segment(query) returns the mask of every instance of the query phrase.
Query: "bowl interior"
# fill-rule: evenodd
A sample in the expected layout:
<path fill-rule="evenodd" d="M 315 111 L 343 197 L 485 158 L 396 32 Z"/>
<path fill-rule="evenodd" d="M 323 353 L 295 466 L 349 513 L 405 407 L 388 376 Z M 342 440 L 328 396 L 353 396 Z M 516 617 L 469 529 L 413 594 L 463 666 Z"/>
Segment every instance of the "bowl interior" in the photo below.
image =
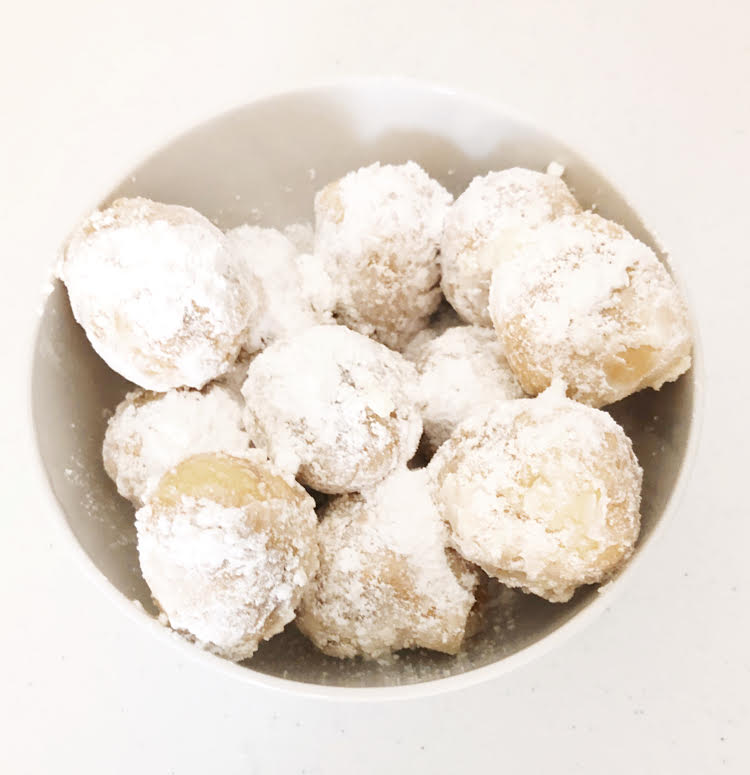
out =
<path fill-rule="evenodd" d="M 413 159 L 457 196 L 475 175 L 515 165 L 543 170 L 552 159 L 566 166 L 565 179 L 581 203 L 620 223 L 659 253 L 658 245 L 626 202 L 586 161 L 548 135 L 476 99 L 426 87 L 385 82 L 291 93 L 248 105 L 195 128 L 155 153 L 114 189 L 109 197 L 141 195 L 167 202 L 193 206 L 225 229 L 246 222 L 276 227 L 312 219 L 313 194 L 322 186 L 352 169 L 376 161 L 398 163 Z M 132 507 L 117 492 L 102 467 L 101 444 L 109 415 L 131 385 L 108 368 L 94 352 L 71 313 L 65 290 L 59 283 L 48 298 L 40 322 L 33 363 L 32 402 L 37 439 L 49 482 L 73 533 L 95 566 L 128 599 L 140 601 L 149 616 L 155 610 L 139 570 Z M 389 664 L 328 658 L 314 649 L 292 624 L 261 648 L 245 665 L 248 670 L 308 683 L 357 687 L 399 685 L 459 674 L 503 659 L 544 638 L 589 606 L 597 590 L 584 587 L 566 604 L 555 604 L 496 585 L 491 587 L 487 628 L 465 644 L 464 651 L 456 658 L 423 651 L 403 652 Z M 692 371 L 659 392 L 644 391 L 608 408 L 629 434 L 645 472 L 640 552 L 664 511 L 685 458 L 693 416 L 694 380 Z"/>

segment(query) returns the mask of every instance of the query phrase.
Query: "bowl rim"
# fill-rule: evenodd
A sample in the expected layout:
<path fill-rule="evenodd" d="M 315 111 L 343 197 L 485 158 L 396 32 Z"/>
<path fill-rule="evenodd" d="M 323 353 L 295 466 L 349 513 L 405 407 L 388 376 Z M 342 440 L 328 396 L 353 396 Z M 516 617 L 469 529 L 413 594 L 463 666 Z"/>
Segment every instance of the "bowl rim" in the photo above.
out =
<path fill-rule="evenodd" d="M 37 428 L 34 420 L 32 387 L 35 349 L 41 326 L 41 313 L 37 316 L 28 349 L 26 413 L 33 438 L 35 479 L 45 500 L 44 514 L 49 514 L 57 532 L 86 578 L 127 618 L 145 628 L 160 644 L 176 648 L 181 656 L 217 671 L 225 677 L 253 687 L 265 688 L 292 695 L 337 701 L 365 702 L 403 700 L 427 697 L 467 688 L 496 679 L 548 653 L 580 632 L 611 604 L 655 542 L 674 521 L 695 463 L 704 418 L 705 400 L 704 354 L 692 294 L 663 246 L 637 208 L 632 208 L 665 257 L 668 268 L 687 303 L 693 338 L 692 368 L 693 403 L 687 440 L 676 481 L 661 515 L 638 551 L 612 580 L 599 587 L 597 595 L 586 607 L 550 633 L 504 658 L 461 674 L 394 686 L 350 687 L 312 683 L 266 674 L 221 658 L 197 646 L 163 625 L 140 605 L 118 590 L 98 568 L 78 541 L 62 507 L 53 492 L 37 440 Z M 353 92 L 359 89 L 387 89 L 442 96 L 473 104 L 481 110 L 514 120 L 541 134 L 550 136 L 581 159 L 597 174 L 604 178 L 623 201 L 631 204 L 611 178 L 587 157 L 516 109 L 483 95 L 418 79 L 395 76 L 391 77 L 350 77 L 312 83 L 302 87 L 262 94 L 204 118 L 187 129 L 163 139 L 129 169 L 137 168 L 164 148 L 197 129 L 254 105 L 329 92 Z M 107 191 L 100 193 L 91 208 L 97 207 L 106 195 Z"/>

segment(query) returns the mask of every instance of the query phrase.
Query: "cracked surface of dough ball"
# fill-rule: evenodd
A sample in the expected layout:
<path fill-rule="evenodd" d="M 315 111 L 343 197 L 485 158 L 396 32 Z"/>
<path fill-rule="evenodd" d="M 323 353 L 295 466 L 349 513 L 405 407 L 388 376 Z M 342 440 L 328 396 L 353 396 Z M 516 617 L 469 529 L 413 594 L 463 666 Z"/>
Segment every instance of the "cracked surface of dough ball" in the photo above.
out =
<path fill-rule="evenodd" d="M 244 261 L 249 271 L 256 279 L 259 289 L 259 314 L 254 324 L 249 327 L 244 345 L 247 352 L 255 352 L 273 341 L 290 336 L 314 325 L 333 322 L 331 312 L 334 302 L 332 285 L 320 261 L 312 254 L 300 254 L 294 244 L 281 232 L 272 228 L 244 225 L 227 231 L 226 238 L 229 249 Z"/>
<path fill-rule="evenodd" d="M 127 394 L 108 422 L 102 451 L 105 470 L 117 486 L 118 492 L 137 506 L 141 505 L 149 485 L 154 484 L 169 469 L 188 456 L 202 452 L 219 451 L 230 453 L 242 453 L 249 448 L 250 440 L 242 421 L 242 405 L 232 393 L 220 386 L 211 386 L 202 392 L 188 389 L 174 389 L 162 394 L 138 389 Z"/>
<path fill-rule="evenodd" d="M 118 199 L 110 207 L 87 216 L 72 234 L 61 261 L 59 273 L 68 290 L 73 313 L 97 352 L 113 370 L 146 389 L 161 391 L 184 386 L 199 388 L 225 371 L 234 360 L 244 340 L 248 325 L 256 314 L 257 288 L 233 254 L 226 247 L 224 234 L 207 219 L 191 208 L 164 204 L 141 198 Z"/>
<path fill-rule="evenodd" d="M 367 492 L 337 497 L 325 508 L 319 529 L 320 569 L 313 583 L 306 589 L 296 624 L 323 652 L 332 656 L 382 658 L 399 649 L 423 647 L 454 655 L 460 648 L 474 601 L 473 591 L 478 582 L 478 573 L 447 547 L 447 531 L 430 496 L 425 469 L 415 471 L 399 470 Z"/>
<path fill-rule="evenodd" d="M 492 323 L 488 309 L 489 288 L 493 269 L 513 255 L 526 230 L 535 228 L 560 216 L 580 211 L 580 206 L 559 176 L 521 168 L 512 168 L 476 177 L 448 210 L 441 242 L 440 262 L 442 269 L 441 285 L 446 298 L 466 322 L 491 327 Z"/>
<path fill-rule="evenodd" d="M 373 165 L 351 172 L 322 189 L 315 197 L 315 252 L 322 257 L 335 288 L 337 317 L 344 325 L 399 350 L 424 325 L 441 300 L 439 264 L 436 257 L 446 211 L 452 196 L 413 161 L 400 165 Z"/>
<path fill-rule="evenodd" d="M 603 582 L 631 556 L 640 528 L 640 498 L 642 473 L 626 434 L 608 414 L 565 398 L 563 383 L 557 383 L 538 398 L 500 402 L 465 421 L 438 451 L 429 466 L 436 505 L 449 526 L 454 545 L 463 556 L 508 586 L 518 587 L 554 602 L 567 602 L 579 585 Z"/>
<path fill-rule="evenodd" d="M 596 407 L 612 403 L 648 386 L 658 390 L 665 382 L 675 380 L 691 366 L 692 339 L 686 304 L 670 275 L 653 251 L 618 225 L 590 212 L 558 219 L 534 232 L 534 240 L 524 247 L 523 254 L 497 268 L 493 276 L 490 305 L 493 321 L 507 358 L 523 389 L 532 396 L 542 391 L 558 376 L 566 383 L 569 397 Z"/>
<path fill-rule="evenodd" d="M 280 467 L 297 475 L 301 482 L 327 494 L 356 491 L 374 484 L 412 457 L 419 441 L 422 425 L 415 394 L 416 373 L 413 366 L 400 355 L 375 341 L 341 326 L 312 327 L 292 338 L 270 346 L 252 361 L 242 391 L 246 401 L 245 424 L 251 437 Z"/>
<path fill-rule="evenodd" d="M 415 364 L 419 376 L 418 389 L 423 404 L 422 417 L 428 453 L 433 453 L 451 434 L 457 425 L 472 413 L 496 401 L 521 398 L 525 395 L 508 364 L 494 330 L 472 325 L 451 327 L 437 337 L 419 346 L 411 346 L 406 354 Z"/>
<path fill-rule="evenodd" d="M 271 465 L 259 450 L 251 450 L 242 457 L 213 453 L 192 456 L 166 472 L 136 515 L 139 557 L 143 575 L 171 627 L 218 655 L 238 662 L 251 656 L 260 642 L 280 632 L 293 618 L 303 590 L 318 569 L 317 524 L 313 501 L 300 485 Z"/>

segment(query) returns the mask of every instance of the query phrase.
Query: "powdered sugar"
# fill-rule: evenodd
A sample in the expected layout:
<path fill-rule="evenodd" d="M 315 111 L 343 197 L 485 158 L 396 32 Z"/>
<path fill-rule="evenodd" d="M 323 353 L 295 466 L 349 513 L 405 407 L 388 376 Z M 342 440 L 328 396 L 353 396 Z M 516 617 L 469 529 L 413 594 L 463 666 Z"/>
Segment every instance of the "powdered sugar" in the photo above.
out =
<path fill-rule="evenodd" d="M 640 527 L 639 507 L 642 472 L 632 452 L 630 441 L 609 415 L 564 398 L 564 385 L 559 381 L 538 398 L 499 402 L 463 422 L 430 462 L 436 501 L 450 528 L 455 545 L 463 555 L 509 586 L 517 586 L 553 601 L 567 601 L 578 585 L 602 581 L 631 554 Z"/>
<path fill-rule="evenodd" d="M 448 210 L 440 247 L 442 274 L 441 286 L 450 303 L 467 322 L 490 327 L 491 321 L 487 308 L 490 280 L 494 268 L 511 257 L 519 242 L 527 232 L 562 215 L 579 211 L 580 207 L 559 176 L 518 168 L 512 168 L 476 177 Z"/>
<path fill-rule="evenodd" d="M 350 173 L 320 191 L 315 198 L 316 231 L 315 250 L 324 260 L 326 268 L 334 283 L 337 300 L 336 312 L 340 320 L 352 328 L 397 349 L 402 346 L 423 326 L 440 301 L 439 268 L 435 259 L 447 207 L 452 200 L 451 195 L 414 163 L 400 165 L 381 165 L 377 163 Z"/>
<path fill-rule="evenodd" d="M 331 283 L 320 262 L 310 255 L 301 256 L 293 243 L 280 232 L 275 229 L 244 225 L 228 231 L 226 238 L 229 249 L 242 260 L 256 280 L 260 290 L 260 315 L 249 329 L 245 347 L 249 352 L 253 352 L 278 339 L 290 336 L 313 325 L 332 321 L 333 293 Z"/>
<path fill-rule="evenodd" d="M 202 452 L 219 451 L 230 453 L 244 453 L 251 443 L 242 423 L 242 405 L 226 388 L 215 386 L 203 392 L 191 390 L 173 390 L 160 395 L 141 390 L 131 391 L 120 404 L 108 424 L 103 445 L 104 466 L 111 478 L 116 482 L 119 493 L 139 506 L 148 488 L 157 482 L 163 473 L 188 456 Z"/>
<path fill-rule="evenodd" d="M 255 290 L 238 263 L 225 248 L 223 235 L 208 220 L 190 208 L 161 204 L 145 199 L 119 199 L 108 209 L 92 214 L 76 229 L 69 242 L 59 271 L 67 287 L 75 317 L 83 327 L 94 348 L 109 365 L 125 377 L 148 389 L 161 390 L 182 386 L 201 387 L 226 369 L 236 356 L 256 303 Z"/>
<path fill-rule="evenodd" d="M 490 310 L 509 362 L 528 393 L 540 392 L 557 375 L 567 382 L 570 396 L 595 406 L 611 403 L 648 385 L 658 389 L 664 382 L 675 379 L 690 366 L 691 339 L 685 303 L 667 272 L 651 249 L 630 235 L 623 228 L 592 213 L 563 217 L 535 231 L 515 260 L 500 265 L 493 275 Z"/>
<path fill-rule="evenodd" d="M 477 326 L 459 326 L 448 329 L 439 336 L 421 345 L 410 345 L 406 354 L 415 362 L 419 376 L 418 389 L 424 407 L 422 413 L 424 430 L 430 450 L 434 452 L 451 434 L 456 426 L 472 413 L 498 400 L 522 398 L 524 394 L 504 357 L 503 350 L 493 330 Z"/>
<path fill-rule="evenodd" d="M 373 488 L 359 495 L 341 496 L 326 507 L 320 529 L 321 569 L 315 581 L 306 591 L 297 624 L 325 652 L 339 657 L 359 654 L 377 659 L 401 648 L 424 646 L 454 654 L 460 646 L 474 598 L 472 592 L 477 582 L 477 575 L 467 564 L 446 553 L 447 531 L 438 514 L 429 492 L 426 471 L 400 469 Z"/>
<path fill-rule="evenodd" d="M 416 361 L 424 347 L 451 327 L 465 325 L 461 319 L 447 301 L 444 298 L 440 305 L 430 318 L 427 327 L 419 331 L 406 345 L 402 350 L 402 354 L 410 361 Z"/>
<path fill-rule="evenodd" d="M 341 326 L 317 326 L 269 347 L 252 361 L 243 391 L 246 401 L 246 426 L 256 444 L 265 448 L 277 465 L 299 475 L 301 481 L 323 492 L 334 493 L 356 490 L 377 482 L 414 453 L 421 433 L 421 422 L 415 400 L 416 374 L 413 367 L 400 356 L 375 342 Z"/>
<path fill-rule="evenodd" d="M 311 223 L 307 222 L 298 222 L 287 225 L 283 229 L 283 234 L 294 246 L 298 253 L 307 254 L 314 252 L 314 229 Z"/>

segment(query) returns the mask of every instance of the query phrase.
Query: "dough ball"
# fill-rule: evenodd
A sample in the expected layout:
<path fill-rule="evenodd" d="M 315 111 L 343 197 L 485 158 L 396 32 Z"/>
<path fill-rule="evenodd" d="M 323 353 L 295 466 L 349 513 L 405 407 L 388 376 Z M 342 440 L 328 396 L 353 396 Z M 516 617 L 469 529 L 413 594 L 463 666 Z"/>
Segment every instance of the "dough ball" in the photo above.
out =
<path fill-rule="evenodd" d="M 202 452 L 219 451 L 230 453 L 242 453 L 248 449 L 250 442 L 242 421 L 242 404 L 224 387 L 214 386 L 201 391 L 176 389 L 160 394 L 140 389 L 130 392 L 118 406 L 107 427 L 102 450 L 105 470 L 116 484 L 119 493 L 137 506 L 141 505 L 148 487 L 156 483 L 166 471 L 188 456 Z"/>
<path fill-rule="evenodd" d="M 136 516 L 139 555 L 143 576 L 172 627 L 218 655 L 238 662 L 251 656 L 262 641 L 281 631 L 293 618 L 303 590 L 318 568 L 317 523 L 312 500 L 300 485 L 267 462 L 264 454 L 252 449 L 240 458 L 216 452 L 189 457 L 164 475 Z"/>
<path fill-rule="evenodd" d="M 450 436 L 457 425 L 472 413 L 497 401 L 524 397 L 524 394 L 508 364 L 494 330 L 473 325 L 448 328 L 444 333 L 418 347 L 410 347 L 407 355 L 413 359 L 419 376 L 418 387 L 420 397 L 424 405 L 422 416 L 428 454 L 433 453 Z"/>
<path fill-rule="evenodd" d="M 511 257 L 528 229 L 533 229 L 562 215 L 579 212 L 580 207 L 560 177 L 521 168 L 512 168 L 476 177 L 448 210 L 440 248 L 442 275 L 441 285 L 446 298 L 466 322 L 488 327 L 492 325 L 488 309 L 489 286 L 493 269 Z"/>
<path fill-rule="evenodd" d="M 430 498 L 426 470 L 412 471 L 401 469 L 368 491 L 336 498 L 325 508 L 319 530 L 320 569 L 314 581 L 306 590 L 297 620 L 298 627 L 325 653 L 337 657 L 365 656 L 371 658 L 380 658 L 400 649 L 422 647 L 450 654 L 457 653 L 464 637 L 469 613 L 474 603 L 473 591 L 478 582 L 478 573 L 446 547 L 447 530 Z"/>
<path fill-rule="evenodd" d="M 316 234 L 315 250 L 323 259 L 333 282 L 337 299 L 336 313 L 340 322 L 395 349 L 400 349 L 427 321 L 440 302 L 440 271 L 436 256 L 446 211 L 452 196 L 413 161 L 400 165 L 374 165 L 351 172 L 318 192 L 315 199 Z"/>
<path fill-rule="evenodd" d="M 277 465 L 297 475 L 301 482 L 322 492 L 332 494 L 355 491 L 375 484 L 414 454 L 422 429 L 415 393 L 416 374 L 413 366 L 397 353 L 366 337 L 342 326 L 317 326 L 270 346 L 252 361 L 243 390 L 246 401 L 245 424 L 256 446 L 265 448 Z"/>
<path fill-rule="evenodd" d="M 631 554 L 639 532 L 642 473 L 626 434 L 608 414 L 565 398 L 563 384 L 558 382 L 538 398 L 499 402 L 466 420 L 439 450 L 429 465 L 437 507 L 449 526 L 454 544 L 460 554 L 509 587 L 518 587 L 554 602 L 566 602 L 580 585 L 598 583 L 608 578 Z"/>
<path fill-rule="evenodd" d="M 226 237 L 228 248 L 242 260 L 250 273 L 255 279 L 260 290 L 259 309 L 260 313 L 254 325 L 250 325 L 244 348 L 249 352 L 254 352 L 279 339 L 290 336 L 314 325 L 333 322 L 331 312 L 334 303 L 332 285 L 320 262 L 312 255 L 298 253 L 297 248 L 285 235 L 275 229 L 244 225 L 228 231 Z"/>
<path fill-rule="evenodd" d="M 564 379 L 570 397 L 596 407 L 612 403 L 648 386 L 658 390 L 665 382 L 675 380 L 691 366 L 692 341 L 686 304 L 667 271 L 650 248 L 630 235 L 624 228 L 591 212 L 562 218 L 537 230 L 521 255 L 497 268 L 493 276 L 490 308 L 495 327 L 511 367 L 525 391 L 533 396 L 548 387 L 556 376 Z"/>
<path fill-rule="evenodd" d="M 113 369 L 144 388 L 157 391 L 183 386 L 199 388 L 225 371 L 234 360 L 256 313 L 257 291 L 238 260 L 226 248 L 223 234 L 208 220 L 190 208 L 137 198 L 116 200 L 109 208 L 93 213 L 80 224 L 68 242 L 60 265 L 60 275 L 67 287 L 74 316 L 83 327 L 94 349 Z"/>

